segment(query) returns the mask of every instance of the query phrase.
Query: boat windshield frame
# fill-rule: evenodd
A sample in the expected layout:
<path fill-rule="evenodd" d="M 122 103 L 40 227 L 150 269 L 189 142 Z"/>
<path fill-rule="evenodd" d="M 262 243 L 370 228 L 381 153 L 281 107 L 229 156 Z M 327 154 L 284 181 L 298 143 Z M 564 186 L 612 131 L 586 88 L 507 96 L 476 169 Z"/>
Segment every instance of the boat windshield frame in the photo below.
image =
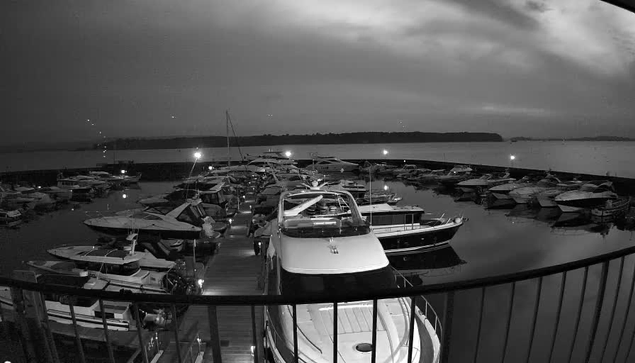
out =
<path fill-rule="evenodd" d="M 294 193 L 283 193 L 280 198 L 278 212 L 278 219 L 281 232 L 286 236 L 298 238 L 309 238 L 342 237 L 362 235 L 370 233 L 370 227 L 367 221 L 363 219 L 351 194 L 343 191 L 308 190 Z"/>

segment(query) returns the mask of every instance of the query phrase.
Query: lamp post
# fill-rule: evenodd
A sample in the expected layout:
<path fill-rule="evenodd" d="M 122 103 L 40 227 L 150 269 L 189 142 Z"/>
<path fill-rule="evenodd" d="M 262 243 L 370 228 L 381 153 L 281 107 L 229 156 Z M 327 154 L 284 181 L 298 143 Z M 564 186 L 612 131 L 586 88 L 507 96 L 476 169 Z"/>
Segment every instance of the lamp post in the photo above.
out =
<path fill-rule="evenodd" d="M 510 154 L 510 164 L 513 169 L 514 166 L 514 161 L 516 158 L 516 156 L 512 154 L 511 156 Z"/>
<path fill-rule="evenodd" d="M 193 155 L 195 160 L 189 174 L 189 176 L 190 178 L 192 174 L 196 164 L 198 160 L 202 157 L 202 153 L 199 151 L 195 151 Z"/>
<path fill-rule="evenodd" d="M 292 154 L 291 151 L 286 151 L 284 155 L 288 158 L 290 158 Z"/>

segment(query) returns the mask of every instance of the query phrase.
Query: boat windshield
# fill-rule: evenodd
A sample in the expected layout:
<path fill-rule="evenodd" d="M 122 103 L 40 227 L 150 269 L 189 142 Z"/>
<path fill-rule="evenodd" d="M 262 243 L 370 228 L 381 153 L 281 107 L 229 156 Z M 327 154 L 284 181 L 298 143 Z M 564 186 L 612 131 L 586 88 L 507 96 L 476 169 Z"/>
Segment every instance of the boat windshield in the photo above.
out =
<path fill-rule="evenodd" d="M 282 216 L 282 231 L 286 236 L 301 238 L 310 238 L 348 236 L 360 235 L 370 233 L 369 225 L 361 216 L 354 201 L 349 194 L 334 192 L 307 192 L 286 196 L 282 202 L 283 207 Z"/>
<path fill-rule="evenodd" d="M 392 267 L 388 266 L 381 269 L 361 272 L 342 274 L 306 274 L 292 273 L 282 269 L 281 276 L 281 294 L 288 296 L 292 295 L 299 296 L 307 294 L 319 294 L 321 293 L 330 295 L 335 294 L 358 293 L 372 291 L 379 291 L 397 287 L 396 280 Z"/>

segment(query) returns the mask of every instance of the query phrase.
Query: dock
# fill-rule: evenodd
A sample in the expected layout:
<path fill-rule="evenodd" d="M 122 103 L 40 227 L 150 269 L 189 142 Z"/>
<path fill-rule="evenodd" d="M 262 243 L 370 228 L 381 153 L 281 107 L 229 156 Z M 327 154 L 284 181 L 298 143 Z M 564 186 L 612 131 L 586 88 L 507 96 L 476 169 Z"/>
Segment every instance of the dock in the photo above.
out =
<path fill-rule="evenodd" d="M 248 236 L 251 213 L 236 214 L 232 223 L 219 242 L 218 251 L 212 258 L 205 271 L 202 295 L 260 295 L 264 293 L 259 281 L 261 270 L 262 257 L 254 254 L 252 237 Z M 252 353 L 253 339 L 253 329 L 250 306 L 219 306 L 216 311 L 221 350 L 222 363 L 254 363 L 254 357 Z M 204 346 L 200 362 L 214 362 L 211 344 L 211 336 L 207 306 L 191 306 L 181 319 L 178 331 L 185 333 L 179 339 L 181 357 L 197 356 L 198 337 Z M 172 342 L 162 354 L 157 362 L 178 362 L 176 345 Z M 263 317 L 263 307 L 255 307 L 256 325 L 256 337 L 262 337 Z"/>

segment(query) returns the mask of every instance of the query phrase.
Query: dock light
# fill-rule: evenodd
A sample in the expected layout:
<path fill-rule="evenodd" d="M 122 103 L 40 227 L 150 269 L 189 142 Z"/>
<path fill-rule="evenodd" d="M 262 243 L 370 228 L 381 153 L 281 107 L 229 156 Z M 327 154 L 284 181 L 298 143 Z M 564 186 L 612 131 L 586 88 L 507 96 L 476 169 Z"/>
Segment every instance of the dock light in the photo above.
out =
<path fill-rule="evenodd" d="M 202 153 L 200 151 L 196 151 L 194 154 L 194 158 L 197 160 L 201 158 L 202 157 Z"/>
<path fill-rule="evenodd" d="M 213 166 L 208 166 L 208 170 L 211 171 L 213 170 Z"/>
<path fill-rule="evenodd" d="M 290 158 L 292 154 L 291 151 L 286 151 L 285 154 L 286 157 L 289 158 Z"/>
<path fill-rule="evenodd" d="M 205 279 L 198 279 L 197 282 L 198 287 L 201 289 L 203 288 L 204 280 Z"/>
<path fill-rule="evenodd" d="M 125 169 L 121 169 L 120 172 L 122 174 L 126 174 L 127 171 Z"/>
<path fill-rule="evenodd" d="M 510 155 L 510 160 L 512 161 L 516 159 L 515 155 Z"/>
<path fill-rule="evenodd" d="M 389 188 L 388 185 L 384 185 L 383 189 L 386 190 L 390 189 Z"/>
<path fill-rule="evenodd" d="M 123 193 L 125 194 L 122 194 L 123 199 L 126 199 L 127 198 L 127 194 Z"/>
<path fill-rule="evenodd" d="M 384 149 L 383 151 L 383 155 L 386 156 L 388 154 L 388 150 Z"/>

